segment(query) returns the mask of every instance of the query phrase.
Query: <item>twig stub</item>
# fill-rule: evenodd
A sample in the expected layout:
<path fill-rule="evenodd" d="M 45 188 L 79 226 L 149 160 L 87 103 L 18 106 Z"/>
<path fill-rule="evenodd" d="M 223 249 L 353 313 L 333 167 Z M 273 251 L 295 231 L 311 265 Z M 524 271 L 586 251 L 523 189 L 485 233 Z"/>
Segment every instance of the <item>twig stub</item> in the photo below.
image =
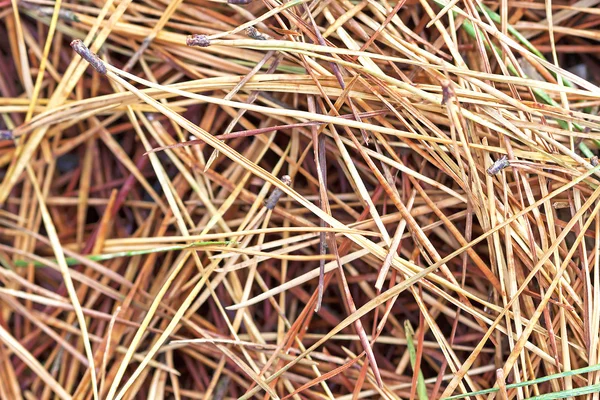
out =
<path fill-rule="evenodd" d="M 446 81 L 442 82 L 442 100 L 441 105 L 445 105 L 451 98 L 455 97 L 455 95 L 454 91 L 451 86 L 452 82 L 450 81 Z"/>
<path fill-rule="evenodd" d="M 79 39 L 74 39 L 70 44 L 74 51 L 77 53 L 85 60 L 99 73 L 104 75 L 107 73 L 107 69 L 103 62 L 95 53 L 91 52 L 89 48 Z"/>
<path fill-rule="evenodd" d="M 268 198 L 265 203 L 266 208 L 270 210 L 274 209 L 278 201 L 283 194 L 283 191 L 278 187 L 276 187 Z M 291 182 L 292 181 L 290 176 L 288 175 L 284 175 L 281 179 L 281 180 L 285 185 L 290 186 Z"/>
<path fill-rule="evenodd" d="M 10 140 L 14 139 L 13 132 L 10 130 L 0 130 L 0 140 Z"/>
<path fill-rule="evenodd" d="M 510 166 L 510 162 L 507 158 L 507 156 L 506 155 L 494 162 L 494 163 L 487 171 L 488 175 L 492 176 L 497 174 L 502 170 Z"/>
<path fill-rule="evenodd" d="M 255 27 L 251 26 L 247 28 L 246 27 L 245 33 L 251 38 L 257 40 L 269 40 L 273 38 L 269 35 L 264 33 L 259 32 Z"/>
<path fill-rule="evenodd" d="M 195 34 L 191 35 L 186 38 L 186 45 L 189 46 L 193 46 L 206 47 L 210 46 L 210 40 L 207 35 Z"/>

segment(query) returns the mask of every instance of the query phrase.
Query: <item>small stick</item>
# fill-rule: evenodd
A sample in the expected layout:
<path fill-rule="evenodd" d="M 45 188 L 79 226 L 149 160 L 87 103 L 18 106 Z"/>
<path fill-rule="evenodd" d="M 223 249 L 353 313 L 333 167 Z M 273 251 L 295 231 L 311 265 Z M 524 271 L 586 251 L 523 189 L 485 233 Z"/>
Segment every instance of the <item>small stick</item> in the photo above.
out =
<path fill-rule="evenodd" d="M 87 46 L 79 39 L 74 39 L 70 44 L 74 51 L 76 52 L 94 68 L 99 73 L 104 75 L 107 73 L 107 69 L 102 61 L 96 54 L 91 52 Z"/>
<path fill-rule="evenodd" d="M 231 379 L 229 375 L 222 375 L 217 384 L 215 388 L 214 394 L 213 397 L 214 400 L 222 400 L 227 392 L 229 388 Z"/>
<path fill-rule="evenodd" d="M 59 18 L 64 20 L 76 22 L 80 22 L 80 21 L 77 15 L 73 12 L 69 10 L 61 9 L 60 8 L 58 15 Z M 38 12 L 43 16 L 49 17 L 53 15 L 54 11 L 53 7 L 39 7 Z"/>
<path fill-rule="evenodd" d="M 10 140 L 14 139 L 13 132 L 10 130 L 0 130 L 0 140 Z"/>
<path fill-rule="evenodd" d="M 501 158 L 494 162 L 494 163 L 487 171 L 488 175 L 492 176 L 497 174 L 502 170 L 510 166 L 510 161 L 508 160 L 506 155 Z"/>
<path fill-rule="evenodd" d="M 251 26 L 247 28 L 246 27 L 245 33 L 251 38 L 257 40 L 269 40 L 273 39 L 270 35 L 263 33 L 259 32 L 255 27 Z"/>
<path fill-rule="evenodd" d="M 283 191 L 278 187 L 276 187 L 271 194 L 265 203 L 266 208 L 269 210 L 273 210 L 275 207 L 278 201 L 283 194 Z M 291 182 L 291 177 L 288 175 L 284 175 L 281 179 L 281 180 L 285 185 L 290 186 Z"/>
<path fill-rule="evenodd" d="M 245 5 L 249 4 L 253 2 L 253 0 L 227 0 L 228 5 L 229 4 L 240 5 Z"/>
<path fill-rule="evenodd" d="M 187 46 L 191 46 L 208 47 L 210 44 L 210 40 L 207 35 L 195 34 L 191 35 L 186 38 L 186 44 Z"/>
<path fill-rule="evenodd" d="M 26 2 L 20 2 L 19 7 L 37 12 L 40 15 L 46 17 L 51 17 L 54 13 L 54 7 L 42 7 L 37 4 L 30 3 Z M 76 22 L 80 22 L 80 21 L 76 14 L 72 11 L 64 9 L 60 9 L 58 12 L 58 16 L 60 19 L 72 21 Z"/>

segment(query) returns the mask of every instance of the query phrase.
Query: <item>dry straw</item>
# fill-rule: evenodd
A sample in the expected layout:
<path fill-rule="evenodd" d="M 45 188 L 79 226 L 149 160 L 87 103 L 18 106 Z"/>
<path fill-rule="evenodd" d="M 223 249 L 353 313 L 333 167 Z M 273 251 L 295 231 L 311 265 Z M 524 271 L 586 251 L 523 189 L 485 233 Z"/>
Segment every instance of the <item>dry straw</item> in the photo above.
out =
<path fill-rule="evenodd" d="M 378 1 L 237 0 L 150 2 L 1 2 L 0 13 L 0 109 L 0 398 L 199 399 L 391 399 L 488 398 L 521 399 L 598 398 L 600 375 L 600 170 L 597 155 L 600 139 L 597 12 L 594 1 L 559 4 L 554 2 Z"/>

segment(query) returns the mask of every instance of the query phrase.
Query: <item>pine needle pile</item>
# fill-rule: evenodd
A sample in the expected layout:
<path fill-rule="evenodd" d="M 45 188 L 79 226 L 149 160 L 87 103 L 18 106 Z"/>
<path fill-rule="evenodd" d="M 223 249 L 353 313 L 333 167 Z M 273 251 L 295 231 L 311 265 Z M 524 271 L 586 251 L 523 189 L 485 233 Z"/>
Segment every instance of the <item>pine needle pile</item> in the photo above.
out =
<path fill-rule="evenodd" d="M 600 14 L 597 0 L 551 1 L 485 0 L 139 0 L 0 0 L 0 399 L 442 399 L 598 399 L 600 395 L 600 170 L 596 153 L 600 144 Z"/>

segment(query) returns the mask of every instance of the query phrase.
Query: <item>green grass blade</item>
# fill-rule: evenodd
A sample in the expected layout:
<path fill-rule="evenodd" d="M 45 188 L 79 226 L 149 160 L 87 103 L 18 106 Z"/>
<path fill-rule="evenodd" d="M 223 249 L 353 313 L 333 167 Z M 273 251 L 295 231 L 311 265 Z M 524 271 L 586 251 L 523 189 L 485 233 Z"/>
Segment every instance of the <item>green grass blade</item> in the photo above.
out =
<path fill-rule="evenodd" d="M 507 30 L 530 51 L 537 56 L 545 60 L 543 54 L 538 50 L 512 26 L 508 25 Z M 555 101 L 543 90 L 536 88 L 531 88 L 532 91 L 538 100 L 548 105 L 559 107 L 561 106 Z M 480 3 L 480 10 L 488 15 L 493 22 L 501 23 L 501 19 L 499 15 L 484 5 Z M 471 21 L 466 19 L 462 22 L 462 26 L 469 36 L 476 37 L 476 29 Z M 590 158 L 594 154 L 582 140 L 578 146 L 580 150 L 586 157 Z M 515 68 L 510 62 L 507 66 L 509 72 L 515 76 L 520 76 Z M 562 129 L 569 129 L 568 123 L 558 119 L 557 122 Z M 500 49 L 495 45 L 492 44 L 495 49 L 490 49 L 486 42 L 485 47 L 488 51 L 492 50 L 499 53 Z M 573 127 L 580 131 L 584 130 L 582 126 L 573 122 Z M 573 87 L 572 83 L 564 79 L 562 79 L 566 86 Z M 437 0 L 433 1 L 443 8 L 445 4 Z M 600 143 L 594 141 L 599 148 Z M 551 71 L 550 72 L 556 77 L 556 74 Z"/>
<path fill-rule="evenodd" d="M 600 370 L 600 364 L 597 364 L 585 367 L 578 369 L 562 372 L 542 377 L 532 380 L 506 385 L 506 389 L 522 387 L 545 382 L 555 379 L 558 379 L 566 377 L 579 375 Z M 444 400 L 452 400 L 466 398 L 466 397 L 482 395 L 497 392 L 499 388 L 492 388 L 444 398 Z M 588 389 L 595 386 L 596 390 L 600 389 L 599 385 L 593 385 L 588 387 L 573 389 L 571 390 Z M 547 400 L 553 398 L 563 398 L 561 397 L 548 397 L 546 398 L 538 396 L 530 399 L 542 399 Z M 548 393 L 547 396 L 563 392 Z M 582 393 L 582 394 L 593 393 L 595 391 Z"/>
<path fill-rule="evenodd" d="M 587 394 L 596 393 L 600 392 L 600 384 L 597 384 L 584 387 L 567 390 L 545 394 L 538 396 L 531 397 L 529 400 L 543 400 L 564 399 L 583 395 Z"/>
<path fill-rule="evenodd" d="M 413 339 L 414 335 L 414 330 L 407 319 L 404 324 L 405 329 L 405 333 L 410 360 L 413 371 L 415 371 L 416 357 L 416 350 Z M 419 400 L 427 400 L 428 398 L 424 377 L 419 367 L 417 381 L 417 393 Z"/>
<path fill-rule="evenodd" d="M 176 245 L 161 247 L 150 249 L 136 250 L 119 252 L 84 256 L 87 259 L 98 262 L 109 260 L 122 257 L 130 257 L 140 255 L 146 255 L 148 254 L 189 249 L 196 247 L 212 245 L 226 245 L 234 243 L 230 241 L 207 241 L 205 242 L 199 241 L 188 244 Z M 31 264 L 31 262 L 24 260 L 18 260 L 13 264 L 17 267 L 25 267 Z M 80 264 L 81 262 L 74 258 L 68 257 L 66 261 L 69 266 Z M 41 267 L 45 265 L 38 262 L 33 262 L 33 265 L 37 267 Z"/>

